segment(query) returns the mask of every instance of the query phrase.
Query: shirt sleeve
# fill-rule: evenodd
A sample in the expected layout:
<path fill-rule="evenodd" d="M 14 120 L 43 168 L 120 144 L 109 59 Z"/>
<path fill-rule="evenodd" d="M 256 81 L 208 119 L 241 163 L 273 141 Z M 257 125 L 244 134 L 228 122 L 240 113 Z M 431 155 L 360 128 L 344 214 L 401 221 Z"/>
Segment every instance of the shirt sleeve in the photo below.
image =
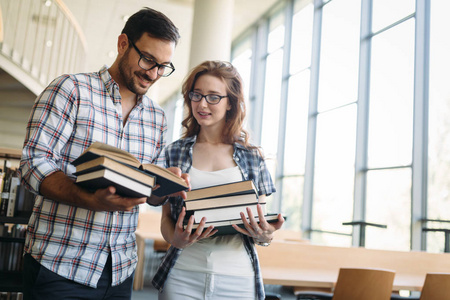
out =
<path fill-rule="evenodd" d="M 38 194 L 40 185 L 45 178 L 55 172 L 62 170 L 63 160 L 61 156 L 61 152 L 72 135 L 76 118 L 78 93 L 73 80 L 66 74 L 55 79 L 37 98 L 31 112 L 27 127 L 23 150 L 19 170 L 22 183 L 26 185 L 31 191 Z"/>
<path fill-rule="evenodd" d="M 274 183 L 273 183 L 271 175 L 263 158 L 259 156 L 259 172 L 258 176 L 259 178 L 259 182 L 258 186 L 260 195 L 266 195 L 268 196 L 277 191 L 276 190 Z"/>

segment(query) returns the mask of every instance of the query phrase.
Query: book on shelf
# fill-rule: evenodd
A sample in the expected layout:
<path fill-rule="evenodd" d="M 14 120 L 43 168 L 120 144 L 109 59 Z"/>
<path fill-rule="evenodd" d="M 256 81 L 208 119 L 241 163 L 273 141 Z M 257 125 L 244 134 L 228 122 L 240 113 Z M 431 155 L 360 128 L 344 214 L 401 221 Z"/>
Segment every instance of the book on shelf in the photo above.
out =
<path fill-rule="evenodd" d="M 203 188 L 197 189 L 192 190 L 187 193 L 187 197 L 185 200 L 185 202 L 214 197 L 227 196 L 250 194 L 255 193 L 257 196 L 257 190 L 252 180 L 248 180 L 244 181 L 234 182 L 231 183 L 216 185 Z"/>
<path fill-rule="evenodd" d="M 15 211 L 17 195 L 17 192 L 20 185 L 20 180 L 16 171 L 15 171 L 12 176 L 11 178 L 10 185 L 9 197 L 8 202 L 6 214 L 7 217 L 14 217 L 15 215 Z"/>
<path fill-rule="evenodd" d="M 0 214 L 0 216 L 6 216 L 9 202 L 10 191 L 11 185 L 11 179 L 12 181 L 14 171 L 13 170 L 9 168 L 5 170 L 5 176 L 3 184 L 3 188 L 1 192 Z"/>
<path fill-rule="evenodd" d="M 181 191 L 188 190 L 188 186 L 184 180 L 166 169 L 154 164 L 142 164 L 131 154 L 119 148 L 99 142 L 95 142 L 90 146 L 76 159 L 72 163 L 77 169 L 75 175 L 80 174 L 80 176 L 91 172 L 96 172 L 100 169 L 109 169 L 117 173 L 126 175 L 132 180 L 143 183 L 142 173 L 147 174 L 154 177 L 156 185 L 160 186 L 151 192 L 160 197 Z M 120 164 L 112 164 L 111 161 L 104 160 L 100 160 L 102 156 L 119 163 Z M 139 176 L 136 172 L 132 174 L 130 170 L 139 171 L 143 171 Z"/>
<path fill-rule="evenodd" d="M 90 172 L 84 173 L 77 176 L 76 183 L 81 186 L 89 190 L 93 190 L 106 188 L 110 186 L 115 186 L 117 194 L 126 197 L 131 197 L 136 198 L 147 197 L 151 196 L 153 186 L 147 185 L 116 172 L 107 168 L 104 168 Z"/>
<path fill-rule="evenodd" d="M 205 229 L 212 225 L 216 230 L 217 228 L 218 232 L 212 236 L 217 236 L 233 234 L 237 234 L 238 232 L 233 228 L 232 224 L 235 224 L 242 228 L 244 228 L 243 224 L 242 219 L 238 218 L 240 219 L 227 220 L 212 222 L 206 222 L 204 228 Z M 268 214 L 264 216 L 265 220 L 270 223 L 273 223 L 278 221 L 278 214 Z M 198 228 L 199 224 L 194 224 L 191 230 L 195 231 Z M 257 221 L 258 219 L 257 214 L 255 217 Z M 184 225 L 184 228 L 186 228 L 186 225 Z M 248 222 L 248 217 L 247 220 Z"/>
<path fill-rule="evenodd" d="M 23 185 L 21 185 L 18 187 L 16 199 L 15 214 L 16 217 L 22 217 L 29 218 L 32 212 L 34 204 L 35 194 L 34 194 Z"/>

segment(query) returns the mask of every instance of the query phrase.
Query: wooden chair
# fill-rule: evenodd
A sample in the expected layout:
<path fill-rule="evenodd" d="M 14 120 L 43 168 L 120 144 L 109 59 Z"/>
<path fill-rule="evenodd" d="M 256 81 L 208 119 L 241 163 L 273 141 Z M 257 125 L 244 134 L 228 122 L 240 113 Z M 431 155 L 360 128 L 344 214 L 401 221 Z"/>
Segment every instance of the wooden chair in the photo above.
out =
<path fill-rule="evenodd" d="M 326 300 L 330 299 L 335 300 L 389 300 L 391 296 L 395 272 L 390 270 L 357 268 L 340 268 L 335 288 L 333 293 L 311 292 L 301 292 L 297 293 L 297 299 L 317 299 Z"/>
<path fill-rule="evenodd" d="M 420 297 L 414 296 L 407 297 L 403 297 L 396 295 L 392 295 L 391 300 L 450 300 L 450 273 L 427 273 L 425 279 L 421 293 Z"/>
<path fill-rule="evenodd" d="M 420 300 L 450 300 L 450 273 L 427 273 L 421 294 Z"/>

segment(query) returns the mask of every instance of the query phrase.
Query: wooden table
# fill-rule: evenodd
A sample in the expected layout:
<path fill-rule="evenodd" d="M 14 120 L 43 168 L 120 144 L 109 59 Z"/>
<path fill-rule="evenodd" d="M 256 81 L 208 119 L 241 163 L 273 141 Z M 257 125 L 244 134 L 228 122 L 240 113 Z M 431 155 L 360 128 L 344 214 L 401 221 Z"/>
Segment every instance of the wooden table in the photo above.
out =
<path fill-rule="evenodd" d="M 337 280 L 338 272 L 341 267 L 358 268 L 375 268 L 392 270 L 396 272 L 393 289 L 394 291 L 403 290 L 420 291 L 424 282 L 426 274 L 430 272 L 437 272 L 450 273 L 450 253 L 436 253 L 377 250 L 352 247 L 353 248 L 321 246 L 292 242 L 274 242 L 268 247 L 257 247 L 264 283 L 302 288 L 313 288 L 331 290 Z"/>

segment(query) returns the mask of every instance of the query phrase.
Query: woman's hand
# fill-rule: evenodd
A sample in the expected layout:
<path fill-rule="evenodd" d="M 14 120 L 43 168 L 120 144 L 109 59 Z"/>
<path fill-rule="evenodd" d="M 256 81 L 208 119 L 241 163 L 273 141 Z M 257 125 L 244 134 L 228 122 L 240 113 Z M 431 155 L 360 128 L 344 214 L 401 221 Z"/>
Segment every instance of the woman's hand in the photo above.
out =
<path fill-rule="evenodd" d="M 196 230 L 192 233 L 192 229 L 194 222 L 194 216 L 191 216 L 187 224 L 186 229 L 184 229 L 183 225 L 183 221 L 186 214 L 185 207 L 183 207 L 176 224 L 172 240 L 170 243 L 173 246 L 180 249 L 185 248 L 200 240 L 201 239 L 210 237 L 215 234 L 218 230 L 214 230 L 214 226 L 210 226 L 204 230 L 206 218 L 202 218 L 200 223 Z"/>
<path fill-rule="evenodd" d="M 251 209 L 247 207 L 248 220 L 243 212 L 241 212 L 241 218 L 245 229 L 242 228 L 236 225 L 232 225 L 237 231 L 241 233 L 252 237 L 255 242 L 262 243 L 270 243 L 273 238 L 273 233 L 277 230 L 281 228 L 284 222 L 284 218 L 279 213 L 278 217 L 278 221 L 274 223 L 268 223 L 264 217 L 264 213 L 260 204 L 257 205 L 258 217 L 259 223 L 255 218 Z"/>

